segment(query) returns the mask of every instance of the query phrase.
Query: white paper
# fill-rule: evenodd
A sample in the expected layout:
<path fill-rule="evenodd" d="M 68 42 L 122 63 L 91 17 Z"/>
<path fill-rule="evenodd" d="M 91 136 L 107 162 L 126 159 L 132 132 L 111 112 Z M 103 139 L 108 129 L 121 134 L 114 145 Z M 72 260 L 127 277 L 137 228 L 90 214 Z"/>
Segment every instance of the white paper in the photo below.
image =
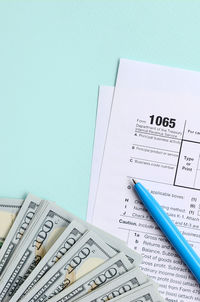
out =
<path fill-rule="evenodd" d="M 128 245 L 142 254 L 144 258 L 142 270 L 160 284 L 160 291 L 167 301 L 200 301 L 200 295 L 199 286 L 175 252 L 149 216 L 132 190 L 130 184 L 130 178 L 133 177 L 141 181 L 146 186 L 168 213 L 195 250 L 200 254 L 200 169 L 199 165 L 200 147 L 200 123 L 199 119 L 200 105 L 200 73 L 187 71 L 131 61 L 121 59 L 118 75 L 104 154 L 93 217 L 93 223 L 107 231 L 127 241 Z"/>
<path fill-rule="evenodd" d="M 100 86 L 99 89 L 98 104 L 97 109 L 96 124 L 93 151 L 92 165 L 91 172 L 90 187 L 88 203 L 87 218 L 87 222 L 92 222 L 93 215 L 93 211 L 96 195 L 101 166 L 103 156 L 104 148 L 106 137 L 111 109 L 113 93 L 114 91 L 114 87 L 104 86 Z"/>

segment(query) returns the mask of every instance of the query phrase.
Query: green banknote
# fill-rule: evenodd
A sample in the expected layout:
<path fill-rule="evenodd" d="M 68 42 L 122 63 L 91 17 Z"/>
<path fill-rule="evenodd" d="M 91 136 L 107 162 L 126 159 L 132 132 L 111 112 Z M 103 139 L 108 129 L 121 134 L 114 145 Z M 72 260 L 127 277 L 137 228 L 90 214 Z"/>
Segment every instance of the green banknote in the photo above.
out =
<path fill-rule="evenodd" d="M 12 296 L 21 285 L 24 281 L 31 273 L 50 248 L 55 242 L 56 240 L 63 232 L 70 223 L 70 217 L 68 217 L 68 213 L 54 204 L 49 202 L 45 202 L 45 205 L 42 211 L 39 210 L 31 223 L 27 232 L 23 237 L 18 246 L 10 262 L 5 274 L 2 275 L 0 286 L 0 301 L 9 301 Z"/>
<path fill-rule="evenodd" d="M 132 290 L 125 293 L 120 296 L 118 296 L 113 299 L 112 298 L 112 302 L 164 302 L 164 300 L 160 295 L 157 289 L 157 285 L 156 287 L 154 282 L 149 282 L 145 284 L 133 289 Z M 87 302 L 94 302 L 89 299 L 88 300 Z M 104 302 L 104 300 L 101 301 Z"/>
<path fill-rule="evenodd" d="M 7 235 L 3 245 L 1 249 L 0 250 L 0 275 L 2 278 L 2 273 L 3 273 L 13 254 L 18 245 L 19 245 L 20 241 L 28 228 L 37 210 L 41 200 L 31 194 L 29 194 L 23 203 L 19 212 L 11 227 L 9 232 Z M 4 224 L 4 220 L 3 218 L 3 223 L 1 224 Z"/>
<path fill-rule="evenodd" d="M 114 249 L 110 247 L 97 235 L 91 231 L 85 234 L 69 251 L 69 252 L 64 255 L 46 274 L 35 287 L 32 288 L 28 293 L 21 301 L 26 302 L 36 302 L 46 301 L 63 290 L 65 288 L 72 284 L 80 278 L 85 275 L 117 254 Z"/>
<path fill-rule="evenodd" d="M 76 221 L 72 221 L 65 230 L 56 241 L 55 243 L 49 250 L 36 267 L 30 275 L 24 282 L 19 289 L 14 295 L 9 302 L 15 302 L 20 301 L 21 298 L 27 294 L 30 289 L 35 286 L 44 275 L 63 257 L 74 245 L 83 235 L 86 231 L 86 228 Z"/>
<path fill-rule="evenodd" d="M 101 287 L 87 295 L 86 295 L 79 300 L 82 302 L 86 302 L 90 301 L 97 302 L 105 302 L 111 300 L 124 294 L 148 282 L 148 277 L 142 273 L 140 269 L 138 268 L 134 268 L 122 275 L 117 277 L 117 278 L 105 285 Z M 59 302 L 64 302 L 64 300 L 60 299 Z"/>
<path fill-rule="evenodd" d="M 14 222 L 17 215 L 22 205 L 23 201 L 23 199 L 13 199 L 1 198 L 0 201 L 0 250 L 2 246 L 4 241 L 5 241 L 7 235 Z"/>
<path fill-rule="evenodd" d="M 64 302 L 72 302 L 96 290 L 102 286 L 109 283 L 114 281 L 118 276 L 122 276 L 126 274 L 133 266 L 123 252 L 121 252 L 115 256 L 87 274 L 75 282 L 70 286 L 65 289 L 57 295 L 50 299 L 49 302 L 57 302 L 55 301 Z"/>

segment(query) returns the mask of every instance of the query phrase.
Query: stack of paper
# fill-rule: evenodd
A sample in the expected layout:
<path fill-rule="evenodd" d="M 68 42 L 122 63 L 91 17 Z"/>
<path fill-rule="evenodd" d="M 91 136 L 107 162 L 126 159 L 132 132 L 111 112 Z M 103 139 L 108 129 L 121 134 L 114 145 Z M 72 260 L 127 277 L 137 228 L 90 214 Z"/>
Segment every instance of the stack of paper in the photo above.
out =
<path fill-rule="evenodd" d="M 0 221 L 1 225 L 0 234 L 1 243 L 0 256 L 0 301 L 23 302 L 39 302 L 48 301 L 52 302 L 77 301 L 97 302 L 110 300 L 117 301 L 140 301 L 159 302 L 163 301 L 157 289 L 157 285 L 138 268 L 141 261 L 141 256 L 130 248 L 122 241 L 79 219 L 52 202 L 46 201 L 29 194 L 25 200 L 0 199 Z"/>
<path fill-rule="evenodd" d="M 115 87 L 100 87 L 98 105 L 90 190 L 88 209 L 88 221 L 127 242 L 128 246 L 136 250 L 143 256 L 142 271 L 158 283 L 160 292 L 166 300 L 175 302 L 200 301 L 200 293 L 199 286 L 170 244 L 160 231 L 132 190 L 131 181 L 132 177 L 144 184 L 162 206 L 194 249 L 200 256 L 200 121 L 199 117 L 200 107 L 200 73 L 156 65 L 121 59 L 119 65 Z"/>

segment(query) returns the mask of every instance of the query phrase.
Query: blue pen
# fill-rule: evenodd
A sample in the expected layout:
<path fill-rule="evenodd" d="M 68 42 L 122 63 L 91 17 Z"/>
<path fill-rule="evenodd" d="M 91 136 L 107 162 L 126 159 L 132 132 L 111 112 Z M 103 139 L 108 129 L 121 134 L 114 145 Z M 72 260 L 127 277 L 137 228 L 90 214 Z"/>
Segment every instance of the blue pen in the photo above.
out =
<path fill-rule="evenodd" d="M 141 183 L 139 183 L 132 179 L 134 186 L 133 186 L 137 194 L 143 203 L 145 207 L 148 211 L 159 227 L 171 243 L 177 252 L 199 283 L 200 283 L 200 259 L 193 249 L 166 213 L 163 209 L 149 192 L 144 187 Z"/>

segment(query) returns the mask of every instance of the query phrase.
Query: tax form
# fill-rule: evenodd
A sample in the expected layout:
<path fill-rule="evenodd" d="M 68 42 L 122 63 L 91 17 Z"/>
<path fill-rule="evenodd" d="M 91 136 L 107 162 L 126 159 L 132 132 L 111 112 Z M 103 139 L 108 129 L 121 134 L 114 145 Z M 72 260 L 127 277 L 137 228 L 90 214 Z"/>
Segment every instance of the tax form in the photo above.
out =
<path fill-rule="evenodd" d="M 93 217 L 94 205 L 100 173 L 106 137 L 111 109 L 114 87 L 104 86 L 99 86 L 99 90 L 96 121 L 95 134 L 93 150 L 93 154 L 91 171 L 90 184 L 89 196 L 88 200 L 87 221 L 92 222 Z"/>
<path fill-rule="evenodd" d="M 199 286 L 171 246 L 150 217 L 132 190 L 130 181 L 132 177 L 142 182 L 150 191 L 164 208 L 186 238 L 200 256 L 200 159 L 200 122 L 199 118 L 200 98 L 200 77 L 199 73 L 125 60 L 121 60 L 118 74 L 104 154 L 92 220 L 96 225 L 127 241 L 128 245 L 143 254 L 142 270 L 160 284 L 160 292 L 167 301 L 200 301 L 200 295 Z"/>

